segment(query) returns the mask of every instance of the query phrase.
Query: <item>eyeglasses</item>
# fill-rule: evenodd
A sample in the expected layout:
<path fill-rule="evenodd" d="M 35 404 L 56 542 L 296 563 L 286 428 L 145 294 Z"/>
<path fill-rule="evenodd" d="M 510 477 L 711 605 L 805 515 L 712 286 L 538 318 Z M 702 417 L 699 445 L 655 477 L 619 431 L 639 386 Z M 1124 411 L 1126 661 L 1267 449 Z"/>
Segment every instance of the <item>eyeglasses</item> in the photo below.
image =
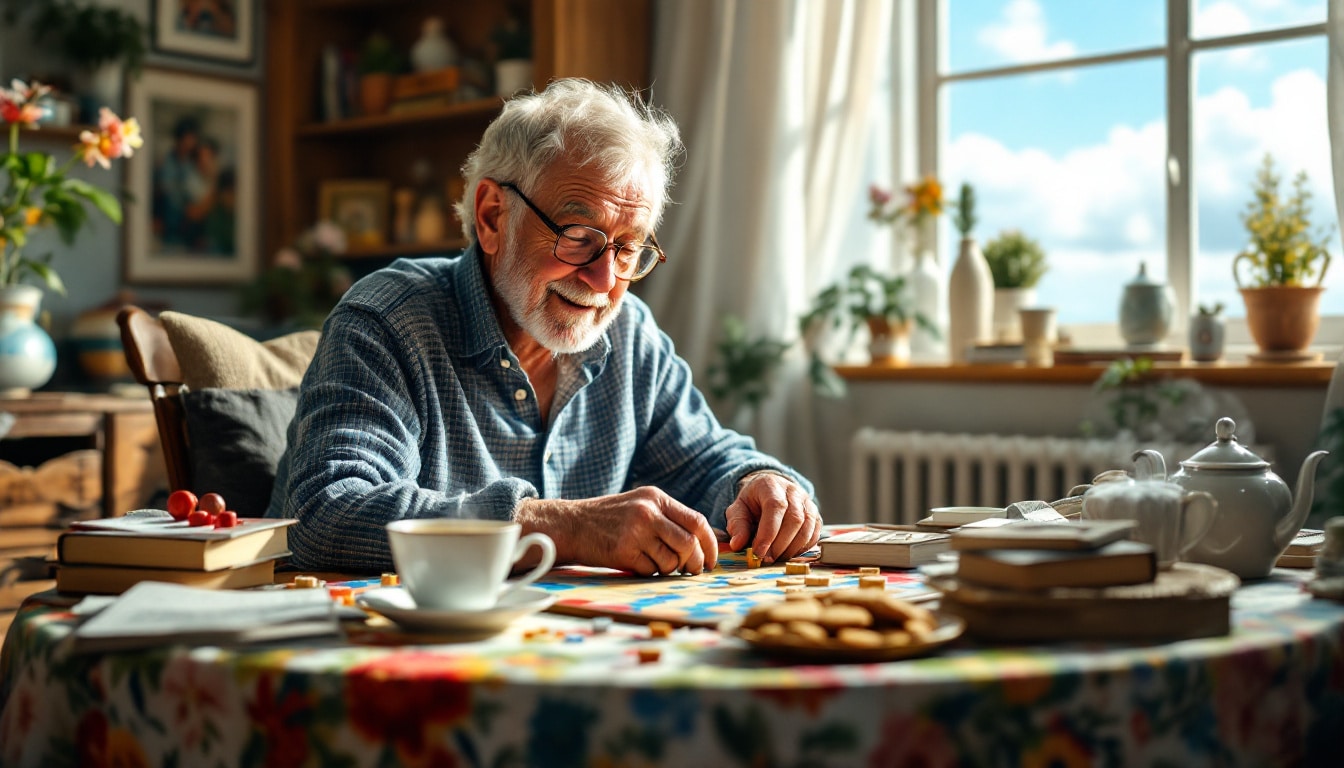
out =
<path fill-rule="evenodd" d="M 602 257 L 609 248 L 616 248 L 613 269 L 616 277 L 631 282 L 640 280 L 666 259 L 654 236 L 650 235 L 649 242 L 612 243 L 603 231 L 581 224 L 558 225 L 545 214 L 512 183 L 503 182 L 499 185 L 514 192 L 556 236 L 553 252 L 554 257 L 563 263 L 581 267 L 592 263 Z"/>

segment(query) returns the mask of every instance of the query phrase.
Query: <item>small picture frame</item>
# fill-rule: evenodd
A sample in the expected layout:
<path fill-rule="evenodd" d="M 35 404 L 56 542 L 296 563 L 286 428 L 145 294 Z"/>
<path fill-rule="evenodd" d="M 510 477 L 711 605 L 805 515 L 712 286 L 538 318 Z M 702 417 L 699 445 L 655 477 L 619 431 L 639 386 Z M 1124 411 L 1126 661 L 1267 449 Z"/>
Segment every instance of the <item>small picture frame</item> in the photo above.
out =
<path fill-rule="evenodd" d="M 256 28 L 255 18 L 258 0 L 154 0 L 151 25 L 153 46 L 156 51 L 173 55 L 239 65 L 249 65 L 254 59 Z"/>
<path fill-rule="evenodd" d="M 128 116 L 136 117 L 142 128 L 145 146 L 127 162 L 129 197 L 126 205 L 124 278 L 129 284 L 196 285 L 243 283 L 255 277 L 258 261 L 260 200 L 258 92 L 252 83 L 168 70 L 147 68 L 128 84 Z"/>
<path fill-rule="evenodd" d="M 369 250 L 384 246 L 388 241 L 389 214 L 391 187 L 390 181 L 377 179 L 324 180 L 319 187 L 319 218 L 336 223 L 346 235 L 348 249 L 352 251 Z"/>

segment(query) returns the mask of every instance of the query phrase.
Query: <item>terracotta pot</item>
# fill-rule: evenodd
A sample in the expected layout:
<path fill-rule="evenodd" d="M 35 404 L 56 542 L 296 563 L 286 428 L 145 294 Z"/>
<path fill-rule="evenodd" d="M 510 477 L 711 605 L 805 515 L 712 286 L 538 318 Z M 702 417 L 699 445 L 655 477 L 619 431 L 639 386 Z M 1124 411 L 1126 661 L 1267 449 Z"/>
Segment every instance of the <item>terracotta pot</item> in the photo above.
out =
<path fill-rule="evenodd" d="M 359 83 L 360 102 L 362 113 L 366 115 L 377 115 L 384 114 L 389 109 L 392 99 L 393 76 L 388 73 L 371 73 L 360 76 Z"/>
<path fill-rule="evenodd" d="M 881 316 L 873 316 L 865 319 L 870 333 L 869 351 L 872 364 L 899 365 L 908 363 L 910 359 L 910 334 L 912 323 L 908 321 L 901 323 L 894 323 Z"/>
<path fill-rule="evenodd" d="M 1248 331 L 1262 352 L 1302 352 L 1312 343 L 1319 324 L 1318 306 L 1323 287 L 1283 286 L 1240 289 L 1246 309 Z"/>

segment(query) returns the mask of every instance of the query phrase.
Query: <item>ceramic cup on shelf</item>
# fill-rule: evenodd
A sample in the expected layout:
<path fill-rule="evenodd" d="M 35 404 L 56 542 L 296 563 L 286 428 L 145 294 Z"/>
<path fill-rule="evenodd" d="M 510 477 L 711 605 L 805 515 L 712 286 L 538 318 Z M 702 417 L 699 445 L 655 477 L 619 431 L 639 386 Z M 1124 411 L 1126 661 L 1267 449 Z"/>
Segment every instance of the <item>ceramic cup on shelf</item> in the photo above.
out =
<path fill-rule="evenodd" d="M 1131 538 L 1153 547 L 1159 568 L 1166 569 L 1185 557 L 1207 535 L 1216 517 L 1217 501 L 1209 493 L 1201 491 L 1187 491 L 1179 485 L 1165 481 L 1146 480 L 1135 482 L 1108 482 L 1094 485 L 1083 495 L 1082 520 L 1134 520 L 1137 524 Z"/>
<path fill-rule="evenodd" d="M 427 518 L 393 521 L 386 526 L 394 562 L 401 581 L 419 608 L 448 611 L 482 611 L 494 607 L 501 598 L 533 582 L 553 566 L 556 553 L 553 541 L 543 533 L 535 532 L 520 537 L 521 525 L 511 521 L 467 519 Z M 541 550 L 541 560 L 524 575 L 512 580 L 507 579 L 512 566 L 534 546 Z"/>
<path fill-rule="evenodd" d="M 1056 337 L 1055 308 L 1022 308 L 1018 310 L 1024 357 L 1027 364 L 1033 366 L 1053 366 L 1053 347 Z"/>

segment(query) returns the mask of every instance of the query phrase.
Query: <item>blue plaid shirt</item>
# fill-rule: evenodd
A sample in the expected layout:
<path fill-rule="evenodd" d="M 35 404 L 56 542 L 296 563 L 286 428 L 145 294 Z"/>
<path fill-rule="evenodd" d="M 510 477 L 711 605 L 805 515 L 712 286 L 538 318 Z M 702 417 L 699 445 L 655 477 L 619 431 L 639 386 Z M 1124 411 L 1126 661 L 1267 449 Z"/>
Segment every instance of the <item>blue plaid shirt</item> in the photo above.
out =
<path fill-rule="evenodd" d="M 599 342 L 586 352 L 562 356 L 549 424 L 543 424 L 530 382 L 506 342 L 490 303 L 478 249 L 459 257 L 400 260 L 356 283 L 327 320 L 316 355 L 304 378 L 285 453 L 279 465 L 268 515 L 298 518 L 290 532 L 291 564 L 301 569 L 380 572 L 393 569 L 384 526 L 394 519 L 428 517 L 510 518 L 523 498 L 583 499 L 653 485 L 700 512 L 721 529 L 741 477 L 762 468 L 783 472 L 811 492 L 813 487 L 797 473 L 756 450 L 752 439 L 720 426 L 691 380 L 691 372 L 638 296 L 627 294 L 617 317 Z"/>

